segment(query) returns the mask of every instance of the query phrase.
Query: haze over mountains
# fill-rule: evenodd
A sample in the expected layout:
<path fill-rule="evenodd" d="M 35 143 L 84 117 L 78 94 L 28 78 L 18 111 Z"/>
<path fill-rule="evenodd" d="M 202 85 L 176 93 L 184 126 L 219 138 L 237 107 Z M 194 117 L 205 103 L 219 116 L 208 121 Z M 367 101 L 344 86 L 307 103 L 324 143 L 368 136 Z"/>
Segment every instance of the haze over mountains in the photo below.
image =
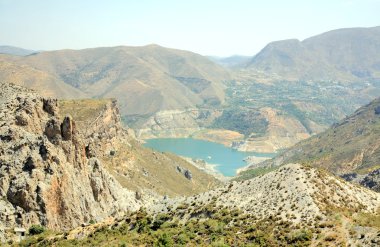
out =
<path fill-rule="evenodd" d="M 79 50 L 64 50 L 44 52 L 25 56 L 0 55 L 0 79 L 39 90 L 43 95 L 61 98 L 118 98 L 123 120 L 133 127 L 140 137 L 182 137 L 195 136 L 210 139 L 210 134 L 198 134 L 200 130 L 217 128 L 236 132 L 233 136 L 246 136 L 235 141 L 244 141 L 234 147 L 243 150 L 273 152 L 279 149 L 285 148 L 311 135 L 319 132 L 377 96 L 380 91 L 380 27 L 340 29 L 321 34 L 302 41 L 290 40 L 272 42 L 251 59 L 241 56 L 226 58 L 207 58 L 191 52 L 150 45 L 142 47 L 108 47 Z M 241 117 L 251 111 L 260 113 L 257 118 L 250 118 L 250 126 L 262 126 L 249 133 L 241 128 Z M 275 123 L 278 119 L 289 124 L 285 127 Z M 226 120 L 237 124 L 233 126 L 219 123 Z M 221 140 L 220 136 L 211 136 L 211 140 Z M 296 89 L 288 90 L 289 86 Z"/>

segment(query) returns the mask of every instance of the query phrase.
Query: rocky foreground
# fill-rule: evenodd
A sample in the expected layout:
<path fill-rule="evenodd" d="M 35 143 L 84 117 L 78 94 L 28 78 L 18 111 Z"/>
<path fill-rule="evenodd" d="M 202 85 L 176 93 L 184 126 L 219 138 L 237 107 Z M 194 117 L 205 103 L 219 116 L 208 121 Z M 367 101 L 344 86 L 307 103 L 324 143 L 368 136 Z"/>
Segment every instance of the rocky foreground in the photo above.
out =
<path fill-rule="evenodd" d="M 171 199 L 161 199 L 145 205 L 138 211 L 116 220 L 78 228 L 65 233 L 51 234 L 47 238 L 41 239 L 35 238 L 30 241 L 44 245 L 76 245 L 80 246 L 101 245 L 162 246 L 302 246 L 378 246 L 380 242 L 379 208 L 380 204 L 380 194 L 370 190 L 347 182 L 324 171 L 295 164 L 289 164 L 267 174 L 246 181 L 229 183 L 222 187 L 203 193 L 194 196 Z"/>

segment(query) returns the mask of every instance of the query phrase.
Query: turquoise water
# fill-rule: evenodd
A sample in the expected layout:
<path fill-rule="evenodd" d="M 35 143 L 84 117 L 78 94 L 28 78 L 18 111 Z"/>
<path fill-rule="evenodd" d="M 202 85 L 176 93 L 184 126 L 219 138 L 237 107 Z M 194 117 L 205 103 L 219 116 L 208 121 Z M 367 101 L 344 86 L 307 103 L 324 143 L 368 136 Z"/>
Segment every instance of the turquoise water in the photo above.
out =
<path fill-rule="evenodd" d="M 217 165 L 217 169 L 225 176 L 232 176 L 236 175 L 236 169 L 246 166 L 244 160 L 247 156 L 272 157 L 276 154 L 268 154 L 249 152 L 241 152 L 217 143 L 189 138 L 158 138 L 156 139 L 148 139 L 144 145 L 145 146 L 163 152 L 170 152 L 182 156 L 204 160 L 208 163 Z"/>

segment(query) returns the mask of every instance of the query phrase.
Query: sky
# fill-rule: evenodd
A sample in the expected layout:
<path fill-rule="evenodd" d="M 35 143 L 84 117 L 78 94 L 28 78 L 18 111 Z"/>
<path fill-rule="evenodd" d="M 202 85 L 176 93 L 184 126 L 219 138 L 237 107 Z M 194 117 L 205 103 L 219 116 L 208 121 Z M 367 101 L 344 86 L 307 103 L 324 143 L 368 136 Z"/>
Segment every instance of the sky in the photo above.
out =
<path fill-rule="evenodd" d="M 203 55 L 228 56 L 237 54 L 251 56 L 257 53 L 271 41 L 295 38 L 301 40 L 334 29 L 352 27 L 371 27 L 380 25 L 380 0 L 264 0 L 260 1 L 248 0 L 106 0 L 0 0 L 0 45 L 9 45 L 36 50 L 81 49 L 94 47 L 127 45 L 128 46 L 140 46 L 154 43 L 162 46 L 192 51 Z"/>

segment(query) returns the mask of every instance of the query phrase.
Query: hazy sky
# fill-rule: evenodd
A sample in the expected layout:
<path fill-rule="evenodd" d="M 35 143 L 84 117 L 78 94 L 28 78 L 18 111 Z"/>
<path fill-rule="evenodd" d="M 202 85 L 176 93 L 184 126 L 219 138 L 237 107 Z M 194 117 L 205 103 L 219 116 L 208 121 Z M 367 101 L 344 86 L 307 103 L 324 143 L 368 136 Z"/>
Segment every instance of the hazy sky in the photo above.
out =
<path fill-rule="evenodd" d="M 106 0 L 0 0 L 0 45 L 11 45 L 35 50 L 76 49 L 104 46 L 131 45 L 136 46 L 154 43 L 168 47 L 189 50 L 205 55 L 227 56 L 232 54 L 253 55 L 259 51 L 270 41 L 292 38 L 303 39 L 329 30 L 346 27 L 367 27 L 380 25 L 380 0 L 264 0 L 260 1 L 248 0 Z"/>

